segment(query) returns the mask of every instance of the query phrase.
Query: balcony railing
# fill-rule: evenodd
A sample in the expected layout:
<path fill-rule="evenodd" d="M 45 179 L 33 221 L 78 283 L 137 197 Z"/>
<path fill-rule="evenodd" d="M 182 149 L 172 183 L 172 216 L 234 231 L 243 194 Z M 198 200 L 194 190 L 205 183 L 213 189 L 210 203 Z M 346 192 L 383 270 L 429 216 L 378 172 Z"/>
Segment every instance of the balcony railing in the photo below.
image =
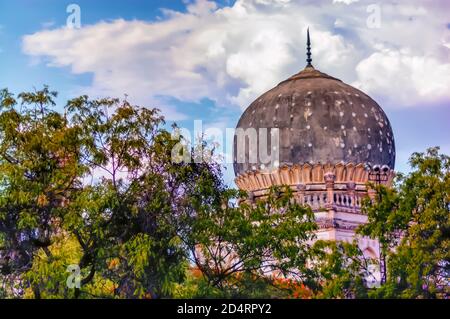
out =
<path fill-rule="evenodd" d="M 300 202 L 311 207 L 313 211 L 327 210 L 333 208 L 351 212 L 360 213 L 363 196 L 359 195 L 360 194 L 350 195 L 347 193 L 333 193 L 333 197 L 331 202 L 328 201 L 328 196 L 327 192 L 313 192 L 315 193 L 305 194 L 302 201 L 300 196 Z"/>

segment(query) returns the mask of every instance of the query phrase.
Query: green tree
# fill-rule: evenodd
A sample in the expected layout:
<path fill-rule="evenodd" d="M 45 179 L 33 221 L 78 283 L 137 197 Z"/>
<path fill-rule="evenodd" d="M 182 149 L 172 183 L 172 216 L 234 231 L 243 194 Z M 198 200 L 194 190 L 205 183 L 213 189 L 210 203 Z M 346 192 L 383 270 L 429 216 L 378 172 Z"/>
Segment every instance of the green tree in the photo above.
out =
<path fill-rule="evenodd" d="M 378 201 L 366 202 L 366 208 L 369 215 L 369 223 L 362 228 L 362 233 L 379 238 L 382 244 L 386 244 L 384 252 L 387 257 L 387 282 L 372 293 L 372 297 L 407 298 L 440 298 L 448 296 L 450 283 L 450 248 L 450 157 L 439 153 L 438 147 L 428 149 L 426 153 L 414 153 L 410 159 L 412 170 L 408 175 L 400 175 L 396 189 L 392 190 L 380 186 L 377 190 L 382 195 Z"/>
<path fill-rule="evenodd" d="M 315 243 L 312 248 L 311 259 L 309 263 L 310 267 L 316 272 L 318 284 L 314 292 L 314 298 L 368 298 L 368 285 L 367 280 L 374 276 L 370 266 L 375 264 L 375 261 L 365 257 L 356 242 L 352 243 L 320 240 Z"/>
<path fill-rule="evenodd" d="M 380 185 L 369 184 L 369 187 L 376 191 L 376 199 L 367 198 L 363 201 L 362 212 L 366 214 L 368 218 L 368 223 L 360 226 L 356 233 L 367 236 L 373 239 L 377 239 L 380 245 L 380 251 L 379 260 L 381 275 L 381 285 L 385 283 L 387 275 L 387 259 L 389 254 L 399 243 L 401 230 L 405 229 L 408 222 L 408 216 L 402 211 L 398 209 L 400 197 L 396 188 L 390 188 Z"/>
<path fill-rule="evenodd" d="M 0 92 L 0 246 L 2 279 L 9 284 L 11 294 L 20 294 L 30 282 L 36 298 L 41 296 L 41 282 L 34 280 L 27 283 L 22 275 L 29 271 L 36 256 L 44 254 L 52 259 L 51 245 L 54 237 L 60 230 L 59 225 L 65 214 L 65 204 L 72 199 L 77 188 L 82 187 L 78 178 L 86 170 L 78 161 L 79 142 L 76 129 L 68 127 L 66 118 L 57 112 L 50 110 L 55 104 L 54 99 L 57 94 L 45 87 L 41 90 L 18 95 L 19 107 L 13 95 L 5 89 Z"/>
<path fill-rule="evenodd" d="M 69 101 L 67 111 L 73 126 L 83 131 L 82 140 L 81 161 L 90 168 L 91 182 L 85 185 L 83 192 L 71 205 L 72 219 L 65 224 L 77 237 L 84 252 L 80 264 L 81 268 L 90 268 L 89 275 L 81 281 L 85 284 L 90 283 L 96 271 L 116 284 L 115 295 L 121 297 L 156 297 L 169 296 L 172 285 L 184 279 L 186 266 L 185 257 L 178 235 L 176 218 L 179 207 L 183 202 L 183 192 L 188 179 L 195 181 L 195 172 L 185 166 L 173 164 L 171 160 L 172 150 L 177 141 L 161 127 L 165 123 L 158 110 L 134 106 L 125 101 L 113 99 L 90 100 L 84 96 L 79 98 Z"/>
<path fill-rule="evenodd" d="M 390 287 L 395 283 L 397 296 L 411 298 L 433 298 L 449 296 L 450 290 L 450 185 L 450 157 L 439 153 L 438 147 L 428 149 L 426 153 L 414 153 L 409 160 L 413 170 L 406 176 L 402 177 L 400 211 L 408 217 L 407 227 L 404 229 L 402 241 L 393 253 L 390 271 Z"/>
<path fill-rule="evenodd" d="M 209 286 L 219 290 L 223 296 L 244 296 L 257 285 L 269 286 L 275 277 L 291 278 L 310 285 L 313 280 L 311 271 L 307 266 L 309 242 L 313 237 L 313 232 L 317 227 L 311 210 L 296 203 L 289 188 L 282 189 L 272 188 L 266 198 L 250 203 L 242 200 L 246 196 L 239 192 L 231 190 L 220 191 L 215 184 L 201 183 L 198 192 L 201 196 L 194 197 L 192 203 L 196 214 L 183 222 L 188 226 L 186 234 L 183 239 L 190 251 L 189 255 L 195 265 L 201 272 Z M 234 204 L 238 199 L 242 199 L 238 206 Z"/>
<path fill-rule="evenodd" d="M 56 93 L 45 87 L 40 91 L 19 94 L 20 107 L 18 107 L 14 96 L 6 90 L 1 91 L 0 136 L 0 227 L 1 279 L 10 284 L 9 295 L 30 296 L 29 287 L 34 298 L 108 296 L 97 284 L 102 282 L 111 283 L 113 288 L 109 296 L 126 297 L 156 297 L 170 296 L 172 287 L 184 279 L 187 261 L 180 237 L 179 213 L 189 201 L 186 194 L 199 183 L 204 172 L 208 170 L 215 174 L 208 163 L 172 163 L 172 151 L 181 138 L 173 138 L 169 132 L 162 128 L 164 121 L 158 110 L 139 107 L 117 99 L 90 100 L 84 96 L 69 101 L 63 116 L 54 110 Z M 72 294 L 67 292 L 63 269 L 73 263 L 81 267 L 81 287 Z"/>

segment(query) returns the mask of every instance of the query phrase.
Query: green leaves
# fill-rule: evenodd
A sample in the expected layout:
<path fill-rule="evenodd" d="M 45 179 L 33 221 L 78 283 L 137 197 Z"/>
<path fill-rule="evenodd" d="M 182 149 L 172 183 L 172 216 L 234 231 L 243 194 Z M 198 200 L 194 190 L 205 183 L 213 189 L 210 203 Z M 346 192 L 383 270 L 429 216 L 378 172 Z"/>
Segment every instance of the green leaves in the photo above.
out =
<path fill-rule="evenodd" d="M 156 109 L 148 109 L 139 107 L 118 99 L 110 99 L 90 100 L 85 96 L 68 102 L 67 109 L 72 125 L 82 133 L 81 162 L 90 167 L 90 174 L 100 176 L 92 179 L 91 185 L 86 185 L 75 202 L 74 211 L 81 210 L 83 217 L 78 225 L 73 225 L 82 243 L 91 243 L 90 251 L 96 256 L 85 265 L 95 264 L 97 271 L 117 284 L 114 294 L 121 297 L 160 297 L 170 294 L 170 287 L 184 278 L 185 258 L 177 232 L 178 222 L 177 217 L 186 183 L 194 180 L 191 173 L 181 167 L 175 168 L 170 160 L 172 143 L 170 134 L 160 127 L 164 122 Z M 114 270 L 102 268 L 111 258 L 116 261 Z"/>
<path fill-rule="evenodd" d="M 55 105 L 54 99 L 58 95 L 45 86 L 42 90 L 18 94 L 19 108 L 11 93 L 3 89 L 0 94 L 0 179 L 1 183 L 0 190 L 0 231 L 4 239 L 0 254 L 8 258 L 7 271 L 4 279 L 8 282 L 8 277 L 28 273 L 33 266 L 33 262 L 44 255 L 52 259 L 51 246 L 56 235 L 61 232 L 58 224 L 64 216 L 63 205 L 71 198 L 74 191 L 79 185 L 79 179 L 83 171 L 77 160 L 79 142 L 63 117 L 50 109 Z M 38 296 L 43 285 L 35 278 L 29 281 Z M 44 271 L 43 276 L 49 273 Z"/>
<path fill-rule="evenodd" d="M 316 273 L 314 289 L 318 298 L 367 298 L 367 279 L 370 279 L 373 275 L 370 270 L 370 266 L 376 264 L 375 260 L 371 260 L 365 257 L 359 248 L 356 242 L 352 243 L 329 241 L 318 241 L 313 245 L 311 257 L 309 261 L 312 270 Z"/>
<path fill-rule="evenodd" d="M 221 199 L 205 203 L 196 200 L 195 214 L 188 221 L 191 231 L 186 235 L 185 240 L 192 254 L 193 261 L 203 274 L 210 285 L 233 294 L 239 293 L 244 288 L 236 278 L 244 274 L 252 277 L 255 281 L 265 278 L 275 272 L 299 278 L 305 275 L 303 271 L 307 257 L 307 242 L 313 238 L 313 232 L 316 228 L 313 215 L 310 209 L 297 204 L 292 199 L 292 194 L 287 188 L 282 190 L 275 188 L 268 193 L 267 197 L 253 204 L 249 204 L 242 202 L 237 206 L 230 204 L 243 196 L 238 192 L 217 190 L 215 196 Z"/>
<path fill-rule="evenodd" d="M 17 102 L 16 101 L 13 94 L 11 93 L 5 88 L 0 90 L 0 111 L 8 110 L 15 106 Z"/>
<path fill-rule="evenodd" d="M 414 153 L 411 157 L 410 161 L 413 171 L 406 176 L 402 175 L 398 177 L 396 189 L 388 189 L 381 186 L 376 189 L 378 193 L 378 200 L 373 202 L 367 201 L 364 206 L 370 223 L 361 227 L 360 232 L 373 238 L 378 238 L 382 246 L 382 251 L 386 257 L 388 278 L 386 284 L 371 295 L 378 297 L 393 297 L 416 298 L 442 297 L 448 293 L 448 279 L 450 275 L 450 240 L 449 236 L 450 222 L 450 169 L 450 161 L 448 156 L 439 153 L 439 148 L 431 148 L 425 153 Z"/>
<path fill-rule="evenodd" d="M 30 116 L 35 120 L 37 120 L 39 114 L 41 119 L 44 119 L 49 112 L 49 107 L 53 107 L 57 104 L 53 101 L 57 96 L 57 91 L 50 91 L 48 86 L 44 85 L 43 89 L 38 91 L 30 92 L 24 92 L 19 94 L 18 97 L 21 101 L 21 105 L 24 107 L 23 111 Z"/>

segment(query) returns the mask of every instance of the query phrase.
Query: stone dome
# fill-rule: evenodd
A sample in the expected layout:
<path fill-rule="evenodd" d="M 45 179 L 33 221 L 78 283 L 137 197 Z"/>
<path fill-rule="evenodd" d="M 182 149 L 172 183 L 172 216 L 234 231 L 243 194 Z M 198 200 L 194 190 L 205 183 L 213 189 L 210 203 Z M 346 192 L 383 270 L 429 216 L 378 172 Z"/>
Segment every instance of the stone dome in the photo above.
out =
<path fill-rule="evenodd" d="M 256 170 L 261 171 L 275 169 L 282 166 L 291 166 L 297 164 L 324 164 L 351 163 L 356 164 L 365 163 L 387 165 L 390 169 L 394 169 L 395 159 L 395 145 L 393 133 L 389 120 L 380 106 L 369 96 L 357 89 L 315 69 L 310 63 L 304 70 L 284 81 L 255 100 L 244 112 L 237 125 L 237 129 L 244 129 L 253 128 L 257 131 L 262 128 L 270 129 L 279 128 L 279 150 L 273 150 L 269 139 L 266 152 L 279 151 L 279 160 L 268 166 L 261 162 L 258 155 L 257 162 L 249 162 L 249 155 L 255 151 L 259 154 L 259 136 L 257 145 L 245 147 L 243 151 L 237 152 L 238 140 L 235 135 L 234 146 L 234 168 L 236 176 Z"/>

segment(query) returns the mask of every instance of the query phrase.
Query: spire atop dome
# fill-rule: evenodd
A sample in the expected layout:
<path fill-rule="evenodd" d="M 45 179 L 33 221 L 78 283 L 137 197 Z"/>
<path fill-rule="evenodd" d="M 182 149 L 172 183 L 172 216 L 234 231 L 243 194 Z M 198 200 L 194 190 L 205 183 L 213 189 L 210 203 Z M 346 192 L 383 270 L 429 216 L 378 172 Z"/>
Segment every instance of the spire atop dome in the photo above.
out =
<path fill-rule="evenodd" d="M 312 62 L 311 53 L 311 44 L 310 37 L 309 28 L 308 26 L 307 33 L 307 57 L 308 57 L 306 61 L 308 62 L 307 67 L 313 67 L 311 63 Z"/>

